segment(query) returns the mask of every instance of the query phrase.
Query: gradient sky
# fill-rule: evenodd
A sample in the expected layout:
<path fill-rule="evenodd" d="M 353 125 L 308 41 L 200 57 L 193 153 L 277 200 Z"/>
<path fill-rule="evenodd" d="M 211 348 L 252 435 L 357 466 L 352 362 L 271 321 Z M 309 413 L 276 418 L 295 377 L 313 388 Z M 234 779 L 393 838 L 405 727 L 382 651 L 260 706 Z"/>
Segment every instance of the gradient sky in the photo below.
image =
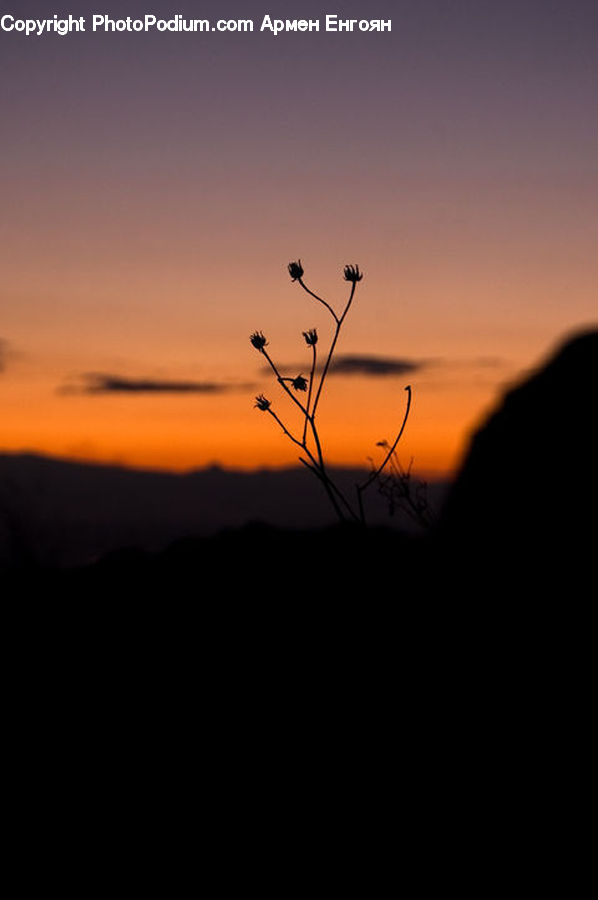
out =
<path fill-rule="evenodd" d="M 254 34 L 79 34 L 30 37 L 0 32 L 1 205 L 0 210 L 0 450 L 29 450 L 136 465 L 184 469 L 216 462 L 235 468 L 293 464 L 297 453 L 268 417 L 253 408 L 255 394 L 264 391 L 291 423 L 294 418 L 248 340 L 255 328 L 267 333 L 272 354 L 292 376 L 310 369 L 301 331 L 318 326 L 322 343 L 330 330 L 326 312 L 290 281 L 285 264 L 301 257 L 308 285 L 338 308 L 347 294 L 342 267 L 356 262 L 365 273 L 338 350 L 363 359 L 356 373 L 333 375 L 320 409 L 322 435 L 334 463 L 365 463 L 379 439 L 391 439 L 403 413 L 406 383 L 414 387 L 414 404 L 401 455 L 427 473 L 449 473 L 457 462 L 469 432 L 504 387 L 545 357 L 566 333 L 596 322 L 598 129 L 596 112 L 598 3 L 569 0 L 340 3 L 207 3 L 52 4 L 23 2 L 0 10 L 19 18 L 94 14 L 255 19 Z M 263 15 L 281 18 L 391 18 L 391 33 L 258 33 Z M 412 368 L 373 366 L 372 356 L 410 364 Z"/>

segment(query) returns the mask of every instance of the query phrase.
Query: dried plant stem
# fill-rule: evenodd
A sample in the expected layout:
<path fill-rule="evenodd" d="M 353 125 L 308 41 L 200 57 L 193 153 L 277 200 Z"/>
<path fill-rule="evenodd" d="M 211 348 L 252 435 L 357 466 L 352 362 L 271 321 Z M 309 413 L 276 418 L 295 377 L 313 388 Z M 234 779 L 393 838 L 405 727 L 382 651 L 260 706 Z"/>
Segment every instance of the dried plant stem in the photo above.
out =
<path fill-rule="evenodd" d="M 308 413 L 305 418 L 303 434 L 303 441 L 305 442 L 306 438 L 309 415 L 314 378 L 316 366 L 316 345 L 312 343 L 312 363 L 309 381 L 307 404 L 307 409 Z"/>
<path fill-rule="evenodd" d="M 325 469 L 319 438 L 316 437 L 316 444 L 318 448 L 318 461 L 313 455 L 307 446 L 305 441 L 300 441 L 291 434 L 282 421 L 272 409 L 268 408 L 267 412 L 277 421 L 286 436 L 306 453 L 311 461 L 311 465 L 300 457 L 300 461 L 307 465 L 319 478 L 323 484 L 334 508 L 341 521 L 345 521 L 345 516 L 340 508 L 334 493 L 339 494 L 341 498 L 352 513 L 345 499 L 329 477 Z"/>
<path fill-rule="evenodd" d="M 390 473 L 380 480 L 379 489 L 380 493 L 387 498 L 391 515 L 397 505 L 401 508 L 416 522 L 426 530 L 433 524 L 435 516 L 428 499 L 426 482 L 420 480 L 416 483 L 414 495 L 411 480 L 412 457 L 406 471 L 401 465 L 395 450 L 393 449 L 389 464 Z M 388 442 L 381 442 L 381 446 L 389 447 Z"/>
<path fill-rule="evenodd" d="M 307 410 L 294 395 L 285 383 L 285 379 L 281 376 L 275 364 L 265 349 L 262 349 L 262 352 L 272 369 L 278 381 L 290 398 L 299 408 L 306 417 L 309 415 Z"/>
<path fill-rule="evenodd" d="M 316 416 L 315 415 L 324 384 L 330 365 L 339 336 L 342 325 L 351 305 L 355 293 L 356 283 L 352 282 L 350 295 L 340 319 L 334 312 L 328 304 L 323 301 L 309 289 L 305 285 L 302 280 L 298 280 L 302 287 L 310 294 L 320 300 L 330 311 L 336 323 L 335 331 L 320 380 L 312 410 L 312 416 Z"/>
<path fill-rule="evenodd" d="M 386 456 L 381 464 L 359 488 L 363 491 L 379 476 L 392 456 L 403 433 L 409 415 L 412 396 L 412 390 L 410 385 L 404 387 L 408 394 L 406 409 L 404 415 L 403 421 L 394 442 L 388 451 Z"/>
<path fill-rule="evenodd" d="M 318 336 L 315 328 L 303 333 L 306 343 L 313 348 L 309 382 L 301 375 L 294 377 L 283 377 L 266 349 L 267 340 L 262 331 L 255 331 L 250 337 L 251 344 L 264 355 L 277 380 L 287 395 L 302 413 L 302 440 L 294 436 L 271 408 L 270 401 L 262 394 L 256 398 L 256 406 L 263 411 L 268 411 L 288 438 L 301 449 L 300 462 L 316 475 L 323 485 L 335 511 L 341 521 L 352 520 L 362 525 L 366 524 L 363 500 L 363 494 L 372 483 L 378 479 L 389 462 L 392 472 L 395 460 L 393 454 L 405 428 L 411 405 L 411 387 L 407 386 L 408 398 L 404 418 L 396 438 L 379 467 L 373 471 L 363 483 L 355 485 L 357 497 L 357 506 L 351 503 L 329 475 L 316 422 L 318 406 L 337 345 L 342 327 L 353 302 L 357 283 L 364 278 L 357 265 L 347 265 L 344 269 L 344 280 L 351 283 L 350 293 L 342 312 L 339 316 L 329 303 L 310 289 L 303 280 L 304 271 L 300 260 L 288 264 L 289 273 L 293 281 L 298 281 L 304 291 L 326 308 L 334 321 L 334 331 L 318 383 L 316 387 L 317 357 L 316 343 Z M 291 382 L 294 391 L 307 391 L 305 406 L 294 394 L 286 382 Z"/>
<path fill-rule="evenodd" d="M 404 431 L 409 415 L 412 397 L 412 390 L 409 384 L 405 389 L 408 395 L 406 408 L 403 421 L 394 442 L 388 451 L 381 465 L 375 470 L 371 474 L 361 485 L 356 485 L 358 499 L 360 518 L 362 522 L 365 522 L 362 493 L 380 476 L 393 454 Z"/>
<path fill-rule="evenodd" d="M 274 411 L 270 407 L 267 411 L 277 422 L 280 426 L 286 436 L 294 443 L 307 453 L 310 457 L 315 465 L 318 465 L 310 452 L 306 447 L 304 443 L 300 441 L 291 434 L 282 421 Z"/>
<path fill-rule="evenodd" d="M 325 465 L 323 453 L 313 414 L 312 412 L 309 420 L 318 455 L 319 464 L 319 468 L 325 481 L 338 496 L 349 513 L 352 518 L 359 520 L 355 513 L 346 499 L 343 494 L 330 477 L 327 472 Z"/>
<path fill-rule="evenodd" d="M 340 520 L 344 522 L 346 518 L 337 504 L 333 495 L 336 494 L 339 499 L 348 511 L 350 518 L 356 519 L 355 513 L 351 508 L 346 499 L 339 489 L 326 473 L 322 473 L 320 467 L 316 464 L 311 464 L 301 457 L 299 457 L 299 461 L 315 474 L 315 475 L 322 483 L 327 493 Z"/>
<path fill-rule="evenodd" d="M 317 295 L 306 286 L 302 279 L 303 278 L 297 278 L 299 283 L 304 290 L 319 302 L 326 307 L 338 325 L 339 320 L 336 314 L 332 308 L 327 302 Z"/>
<path fill-rule="evenodd" d="M 331 479 L 326 470 L 321 444 L 313 416 L 308 410 L 294 395 L 288 387 L 274 362 L 266 350 L 262 349 L 263 354 L 267 360 L 281 386 L 302 412 L 305 418 L 304 435 L 302 442 L 290 434 L 277 415 L 271 409 L 267 410 L 278 422 L 286 435 L 306 452 L 317 468 L 330 499 L 340 519 L 345 521 L 345 516 L 340 508 L 334 495 L 337 495 L 353 518 L 358 518 L 355 514 L 350 505 L 340 490 Z M 307 445 L 307 423 L 309 423 L 316 447 L 318 457 L 317 462 Z M 312 373 L 315 368 L 315 351 L 314 353 L 314 362 L 312 366 Z"/>

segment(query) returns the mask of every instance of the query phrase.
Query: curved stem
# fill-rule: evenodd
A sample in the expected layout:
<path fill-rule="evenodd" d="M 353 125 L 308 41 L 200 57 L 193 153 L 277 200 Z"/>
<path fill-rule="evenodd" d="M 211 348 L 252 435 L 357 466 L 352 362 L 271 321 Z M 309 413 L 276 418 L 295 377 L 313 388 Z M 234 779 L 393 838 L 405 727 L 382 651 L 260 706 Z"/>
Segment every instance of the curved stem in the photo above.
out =
<path fill-rule="evenodd" d="M 408 394 L 407 404 L 402 424 L 393 444 L 389 449 L 386 456 L 381 464 L 369 477 L 363 484 L 357 486 L 358 492 L 363 492 L 382 472 L 394 452 L 397 445 L 404 431 L 410 411 L 412 395 L 411 385 L 407 385 L 405 389 Z"/>
<path fill-rule="evenodd" d="M 339 321 L 339 327 L 341 326 L 348 312 L 352 302 L 356 288 L 357 282 L 352 282 L 352 285 L 349 298 L 346 306 L 343 312 Z"/>
<path fill-rule="evenodd" d="M 287 437 L 294 443 L 304 450 L 311 456 L 310 451 L 296 438 L 290 433 L 282 421 L 274 411 L 270 407 L 266 411 L 276 420 Z"/>
<path fill-rule="evenodd" d="M 316 345 L 312 343 L 312 362 L 309 383 L 307 402 L 307 412 L 305 418 L 303 434 L 303 441 L 305 444 L 309 416 L 309 412 L 311 400 L 313 383 L 316 365 Z"/>
<path fill-rule="evenodd" d="M 304 290 L 319 302 L 326 307 L 338 325 L 339 320 L 336 314 L 332 308 L 327 302 L 317 295 L 307 287 L 301 278 L 298 278 L 299 283 Z"/>
<path fill-rule="evenodd" d="M 356 287 L 356 282 L 353 281 L 349 298 L 344 311 L 339 320 L 335 315 L 335 318 L 337 323 L 334 336 L 331 345 L 321 378 L 312 409 L 312 417 L 314 417 L 316 412 L 319 400 L 327 373 L 331 362 L 334 351 L 340 332 L 342 324 L 348 312 L 352 302 Z"/>

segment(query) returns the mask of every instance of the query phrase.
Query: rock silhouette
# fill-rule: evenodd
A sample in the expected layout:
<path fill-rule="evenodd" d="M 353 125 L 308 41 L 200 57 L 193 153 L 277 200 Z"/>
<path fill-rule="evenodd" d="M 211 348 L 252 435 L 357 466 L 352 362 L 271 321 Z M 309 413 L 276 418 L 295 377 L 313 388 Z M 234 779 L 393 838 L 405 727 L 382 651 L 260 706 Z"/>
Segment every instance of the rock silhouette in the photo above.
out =
<path fill-rule="evenodd" d="M 508 392 L 499 406 L 474 435 L 460 471 L 445 502 L 439 530 L 440 539 L 452 545 L 469 546 L 486 558 L 540 562 L 549 567 L 552 555 L 585 558 L 596 537 L 598 436 L 596 425 L 598 377 L 598 330 L 588 330 L 570 337 L 548 361 L 522 383 Z"/>

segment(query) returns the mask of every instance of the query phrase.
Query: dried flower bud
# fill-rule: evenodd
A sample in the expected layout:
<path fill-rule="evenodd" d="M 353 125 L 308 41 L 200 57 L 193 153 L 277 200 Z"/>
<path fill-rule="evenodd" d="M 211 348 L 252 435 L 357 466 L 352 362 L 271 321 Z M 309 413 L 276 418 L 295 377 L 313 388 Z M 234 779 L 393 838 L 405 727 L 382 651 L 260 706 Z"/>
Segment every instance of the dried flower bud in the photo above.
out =
<path fill-rule="evenodd" d="M 314 346 L 318 340 L 318 336 L 315 328 L 307 331 L 308 332 L 303 332 L 303 335 L 308 346 Z"/>
<path fill-rule="evenodd" d="M 304 273 L 304 270 L 301 264 L 301 260 L 289 263 L 288 266 L 289 273 L 293 281 L 301 279 Z"/>
<path fill-rule="evenodd" d="M 251 344 L 259 351 L 262 352 L 264 348 L 268 343 L 263 333 L 256 331 L 250 337 Z"/>
<path fill-rule="evenodd" d="M 355 283 L 363 279 L 363 274 L 359 272 L 359 269 L 357 265 L 347 265 L 344 269 L 344 277 L 346 281 L 350 282 Z"/>
<path fill-rule="evenodd" d="M 299 375 L 292 380 L 292 385 L 295 391 L 306 391 L 308 384 L 307 380 L 301 375 Z"/>
<path fill-rule="evenodd" d="M 272 403 L 262 394 L 256 396 L 256 400 L 255 407 L 260 409 L 262 411 L 267 411 Z"/>

